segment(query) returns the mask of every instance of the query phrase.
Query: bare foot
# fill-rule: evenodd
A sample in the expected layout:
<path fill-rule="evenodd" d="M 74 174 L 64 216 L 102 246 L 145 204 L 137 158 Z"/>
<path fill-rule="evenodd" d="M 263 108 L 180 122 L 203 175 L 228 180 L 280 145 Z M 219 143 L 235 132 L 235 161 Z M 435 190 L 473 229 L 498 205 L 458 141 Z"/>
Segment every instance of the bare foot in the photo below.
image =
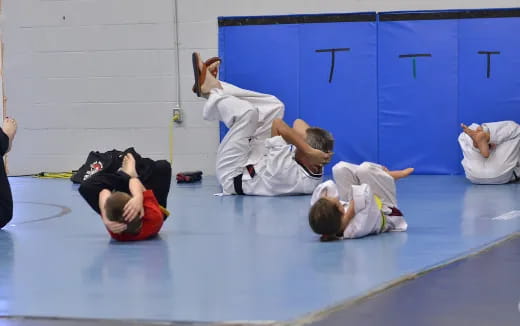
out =
<path fill-rule="evenodd" d="M 3 124 L 2 129 L 4 133 L 8 136 L 9 140 L 9 144 L 8 149 L 6 153 L 10 151 L 12 146 L 12 143 L 14 139 L 17 129 L 17 124 L 15 120 L 11 118 L 5 118 Z"/>
<path fill-rule="evenodd" d="M 219 61 L 217 61 L 207 66 L 209 72 L 218 79 L 218 77 L 219 67 L 221 62 Z"/>
<path fill-rule="evenodd" d="M 403 178 L 408 176 L 414 172 L 414 168 L 405 168 L 407 169 L 392 171 L 388 171 L 386 172 L 396 180 Z"/>
<path fill-rule="evenodd" d="M 473 146 L 479 149 L 480 153 L 486 158 L 488 158 L 490 154 L 490 147 L 489 143 L 490 137 L 489 133 L 485 132 L 481 126 L 477 127 L 477 130 L 472 130 L 464 124 L 460 124 L 464 132 L 469 136 L 470 136 L 473 141 Z"/>
<path fill-rule="evenodd" d="M 473 130 L 471 129 L 466 125 L 462 123 L 461 122 L 461 126 L 463 130 L 463 132 L 467 134 L 473 141 L 473 146 L 476 148 L 478 148 L 477 144 L 474 139 L 475 136 L 478 130 L 479 130 L 483 129 L 479 126 L 478 128 L 477 126 L 477 131 Z"/>
<path fill-rule="evenodd" d="M 207 71 L 206 72 L 205 79 L 201 86 L 201 91 L 202 95 L 206 96 L 210 93 L 211 89 L 218 88 L 222 89 L 222 87 L 220 83 L 210 72 L 214 69 L 218 69 L 220 62 L 216 62 L 209 66 L 211 67 L 206 67 Z M 204 69 L 204 65 L 202 61 L 203 60 L 199 60 L 199 69 Z"/>
<path fill-rule="evenodd" d="M 488 158 L 490 154 L 490 144 L 489 146 L 490 135 L 487 133 L 483 131 L 479 131 L 476 135 L 474 140 L 474 144 L 476 144 L 478 149 L 479 149 L 481 154 L 486 158 Z"/>
<path fill-rule="evenodd" d="M 218 79 L 219 67 L 221 62 L 222 61 L 218 60 L 207 66 L 207 68 L 208 72 L 209 72 Z M 195 94 L 196 92 L 196 85 L 193 85 L 192 90 Z M 205 94 L 201 94 L 202 96 L 207 98 L 207 95 Z"/>
<path fill-rule="evenodd" d="M 464 133 L 465 133 L 469 136 L 473 138 L 473 135 L 475 135 L 479 129 L 480 127 L 480 126 L 475 130 L 470 129 L 468 126 L 462 123 L 461 124 L 461 128 L 462 128 Z"/>
<path fill-rule="evenodd" d="M 135 159 L 131 153 L 129 153 L 125 155 L 125 156 L 122 163 L 121 170 L 127 174 L 131 177 L 138 177 L 136 170 L 136 164 Z"/>

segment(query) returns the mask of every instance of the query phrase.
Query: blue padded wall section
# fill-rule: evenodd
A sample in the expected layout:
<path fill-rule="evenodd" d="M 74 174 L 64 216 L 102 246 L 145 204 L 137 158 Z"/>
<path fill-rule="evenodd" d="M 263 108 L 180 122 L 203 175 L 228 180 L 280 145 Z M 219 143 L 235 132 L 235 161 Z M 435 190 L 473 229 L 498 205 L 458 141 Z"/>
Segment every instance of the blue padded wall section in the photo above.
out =
<path fill-rule="evenodd" d="M 332 163 L 342 160 L 359 163 L 366 160 L 377 161 L 377 30 L 375 22 L 339 22 L 329 23 L 224 26 L 219 29 L 220 55 L 223 59 L 221 79 L 234 84 L 240 87 L 275 95 L 285 103 L 285 121 L 290 125 L 297 117 L 306 120 L 310 125 L 322 127 L 332 132 L 336 141 L 334 159 Z M 332 53 L 329 49 L 334 49 L 334 66 L 332 70 Z M 226 128 L 222 125 L 221 136 L 225 134 Z M 330 173 L 331 163 L 325 172 Z"/>
<path fill-rule="evenodd" d="M 520 31 L 520 18 L 516 17 L 509 18 L 484 18 L 459 20 L 459 115 L 460 121 L 468 124 L 474 122 L 480 123 L 489 121 L 510 120 L 520 121 L 520 43 L 518 35 Z M 488 54 L 490 58 L 488 70 Z"/>
<path fill-rule="evenodd" d="M 219 53 L 224 61 L 221 68 L 221 78 L 238 86 L 275 95 L 286 104 L 285 121 L 291 123 L 297 118 L 302 118 L 312 125 L 324 127 L 334 134 L 336 141 L 333 163 L 342 160 L 358 163 L 365 161 L 376 161 L 395 169 L 413 166 L 419 174 L 457 174 L 463 172 L 460 163 L 462 156 L 457 140 L 461 122 L 467 123 L 506 120 L 520 121 L 520 43 L 517 35 L 520 30 L 520 8 L 491 10 L 464 10 L 379 13 L 377 19 L 343 20 L 324 23 L 319 15 L 256 17 L 236 17 L 244 20 L 243 26 L 221 25 L 219 31 Z M 265 22 L 273 17 L 282 20 L 270 24 Z M 336 19 L 346 14 L 324 15 Z M 349 14 L 360 17 L 369 13 Z M 333 66 L 331 49 L 335 49 Z M 221 128 L 221 136 L 227 131 Z"/>
<path fill-rule="evenodd" d="M 460 172 L 457 139 L 457 49 L 458 27 L 457 20 L 423 20 L 421 21 L 380 21 L 379 26 L 378 58 L 379 80 L 379 161 L 392 169 L 404 168 L 411 166 L 416 168 L 417 173 L 451 174 Z"/>
<path fill-rule="evenodd" d="M 341 23 L 307 24 L 300 25 L 299 78 L 300 117 L 307 121 L 312 125 L 319 126 L 331 131 L 335 139 L 335 153 L 332 163 L 342 160 L 357 163 L 367 160 L 377 161 L 377 30 L 375 22 L 345 22 Z M 333 53 L 330 49 L 334 49 L 334 65 L 332 66 Z"/>
<path fill-rule="evenodd" d="M 285 24 L 287 25 L 270 25 L 228 26 L 219 28 L 219 55 L 223 60 L 220 72 L 220 78 L 239 87 L 273 95 L 279 98 L 286 105 L 285 120 L 292 121 L 299 116 L 298 93 L 298 80 L 299 70 L 298 57 L 299 53 L 298 36 L 298 25 Z M 221 135 L 225 135 L 226 127 L 221 126 Z"/>

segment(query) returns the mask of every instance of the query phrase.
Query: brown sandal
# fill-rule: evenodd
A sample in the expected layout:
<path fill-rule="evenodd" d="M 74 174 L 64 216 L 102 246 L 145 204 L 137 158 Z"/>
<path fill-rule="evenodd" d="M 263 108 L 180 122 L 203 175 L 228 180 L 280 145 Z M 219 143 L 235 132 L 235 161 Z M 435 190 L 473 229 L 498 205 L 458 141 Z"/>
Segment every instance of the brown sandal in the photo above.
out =
<path fill-rule="evenodd" d="M 218 57 L 212 57 L 204 62 L 205 67 L 208 68 L 213 64 L 216 62 L 221 62 L 222 60 Z M 218 68 L 208 71 L 216 78 L 217 78 L 218 70 Z M 197 91 L 197 86 L 196 88 L 197 83 L 195 83 L 192 88 L 192 91 L 198 95 L 200 97 L 199 93 Z M 199 84 L 202 85 L 202 83 Z"/>
<path fill-rule="evenodd" d="M 207 67 L 203 62 L 202 65 L 202 71 L 199 67 L 199 63 L 201 62 L 200 56 L 197 52 L 193 52 L 192 55 L 192 63 L 194 74 L 195 83 L 194 86 L 194 90 L 198 97 L 202 96 L 201 95 L 201 86 L 204 82 L 206 74 Z"/>

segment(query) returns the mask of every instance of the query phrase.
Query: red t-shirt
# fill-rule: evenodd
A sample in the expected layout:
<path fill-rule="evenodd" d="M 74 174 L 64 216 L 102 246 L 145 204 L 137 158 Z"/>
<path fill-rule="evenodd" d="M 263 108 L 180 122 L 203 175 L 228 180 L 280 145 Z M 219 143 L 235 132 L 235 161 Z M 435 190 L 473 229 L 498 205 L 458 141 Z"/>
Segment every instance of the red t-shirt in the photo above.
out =
<path fill-rule="evenodd" d="M 142 218 L 142 226 L 140 232 L 137 234 L 115 234 L 107 230 L 113 239 L 120 241 L 130 241 L 143 240 L 151 237 L 156 235 L 160 230 L 163 224 L 164 220 L 164 215 L 156 198 L 152 190 L 147 190 L 143 192 L 143 201 L 144 215 Z"/>

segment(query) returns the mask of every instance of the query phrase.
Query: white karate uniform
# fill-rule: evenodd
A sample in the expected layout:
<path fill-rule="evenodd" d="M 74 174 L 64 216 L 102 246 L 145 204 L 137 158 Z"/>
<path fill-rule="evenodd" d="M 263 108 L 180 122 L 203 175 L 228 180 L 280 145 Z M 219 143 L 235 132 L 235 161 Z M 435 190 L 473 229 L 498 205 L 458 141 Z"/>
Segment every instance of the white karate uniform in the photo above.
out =
<path fill-rule="evenodd" d="M 222 186 L 224 194 L 235 194 L 234 178 L 242 173 L 242 188 L 245 194 L 270 196 L 292 194 L 310 194 L 322 180 L 322 174 L 312 174 L 295 160 L 295 147 L 285 142 L 281 136 L 271 137 L 271 128 L 274 118 L 283 118 L 285 105 L 274 96 L 243 89 L 221 81 L 222 89 L 212 89 L 203 110 L 203 117 L 207 120 L 221 120 L 229 129 L 218 149 L 216 163 L 216 170 L 217 178 Z M 252 178 L 246 168 L 249 164 L 254 165 L 255 174 Z"/>
<path fill-rule="evenodd" d="M 383 169 L 381 165 L 373 163 L 367 162 L 357 165 L 345 162 L 339 162 L 333 168 L 333 175 L 335 182 L 331 180 L 325 182 L 321 184 L 315 189 L 311 198 L 311 206 L 320 198 L 324 196 L 339 198 L 346 211 L 349 205 L 350 201 L 354 202 L 355 214 L 347 226 L 343 233 L 343 238 L 359 238 L 370 234 L 374 234 L 391 231 L 406 231 L 408 226 L 403 216 L 397 215 L 392 215 L 392 207 L 397 208 L 396 191 L 394 179 L 387 173 Z"/>
<path fill-rule="evenodd" d="M 490 149 L 490 155 L 487 159 L 481 155 L 479 150 L 473 146 L 473 142 L 470 136 L 463 132 L 459 135 L 458 140 L 462 150 L 464 158 L 461 163 L 465 171 L 465 175 L 472 183 L 481 184 L 504 184 L 515 180 L 520 177 L 520 127 L 515 121 L 503 121 L 482 124 L 482 128 L 490 133 L 490 144 L 494 144 Z M 479 125 L 474 123 L 468 128 L 475 130 Z"/>

